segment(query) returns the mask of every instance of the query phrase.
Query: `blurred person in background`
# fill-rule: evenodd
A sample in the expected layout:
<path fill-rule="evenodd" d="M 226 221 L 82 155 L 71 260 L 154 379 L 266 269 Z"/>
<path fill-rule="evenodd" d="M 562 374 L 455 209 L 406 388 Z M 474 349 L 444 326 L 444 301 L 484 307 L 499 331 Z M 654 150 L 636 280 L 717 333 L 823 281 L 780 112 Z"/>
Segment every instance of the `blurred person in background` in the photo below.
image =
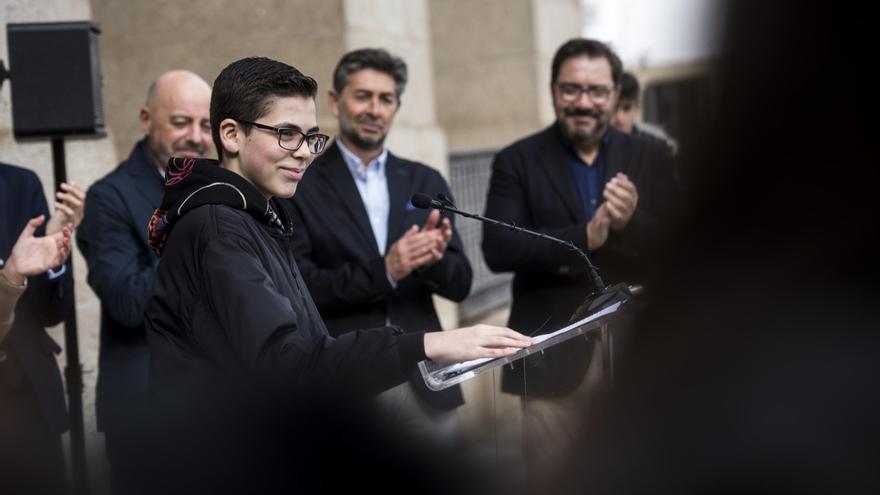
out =
<path fill-rule="evenodd" d="M 550 493 L 647 493 L 705 494 L 716 493 L 877 493 L 880 489 L 878 470 L 880 362 L 880 311 L 878 307 L 880 228 L 876 218 L 876 187 L 880 183 L 871 124 L 875 112 L 847 101 L 848 92 L 864 83 L 864 73 L 857 68 L 873 63 L 872 21 L 856 3 L 816 4 L 781 2 L 728 2 L 721 54 L 713 71 L 715 107 L 700 109 L 716 116 L 700 149 L 681 169 L 692 186 L 690 214 L 673 227 L 662 255 L 652 259 L 662 267 L 655 280 L 658 295 L 638 318 L 635 337 L 618 361 L 613 393 L 602 417 L 592 417 L 589 436 L 580 436 L 578 455 L 570 457 Z M 768 108 L 786 121 L 766 117 Z"/>
<path fill-rule="evenodd" d="M 671 154 L 675 155 L 678 145 L 676 141 L 669 136 L 661 128 L 642 121 L 641 89 L 639 81 L 632 73 L 624 71 L 621 76 L 620 91 L 616 108 L 611 122 L 614 127 L 627 134 L 634 134 L 649 139 L 654 139 L 669 147 Z"/>

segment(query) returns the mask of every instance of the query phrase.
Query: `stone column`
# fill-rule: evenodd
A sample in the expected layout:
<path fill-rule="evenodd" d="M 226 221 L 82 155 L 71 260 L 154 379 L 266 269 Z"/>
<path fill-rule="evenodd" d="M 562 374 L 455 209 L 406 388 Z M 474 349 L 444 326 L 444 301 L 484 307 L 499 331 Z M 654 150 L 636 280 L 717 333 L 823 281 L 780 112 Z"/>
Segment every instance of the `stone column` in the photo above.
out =
<path fill-rule="evenodd" d="M 551 59 L 556 49 L 566 40 L 580 35 L 581 19 L 579 0 L 513 0 L 502 2 L 491 0 L 441 0 L 430 3 L 431 27 L 439 124 L 447 131 L 449 148 L 455 151 L 498 148 L 547 126 L 554 119 L 549 88 Z"/>

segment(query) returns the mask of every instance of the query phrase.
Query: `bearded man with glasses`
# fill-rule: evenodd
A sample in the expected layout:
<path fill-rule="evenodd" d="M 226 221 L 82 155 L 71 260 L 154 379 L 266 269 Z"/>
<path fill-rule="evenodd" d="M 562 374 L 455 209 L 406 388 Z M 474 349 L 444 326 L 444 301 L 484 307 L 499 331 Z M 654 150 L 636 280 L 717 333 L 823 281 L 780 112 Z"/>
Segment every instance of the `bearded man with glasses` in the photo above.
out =
<path fill-rule="evenodd" d="M 609 124 L 617 103 L 623 65 L 617 55 L 604 43 L 586 39 L 571 39 L 560 47 L 553 58 L 550 87 L 556 120 L 549 128 L 516 142 L 499 152 L 494 158 L 485 215 L 566 240 L 588 252 L 606 284 L 621 282 L 643 283 L 651 268 L 640 261 L 659 243 L 673 202 L 677 201 L 670 154 L 666 148 L 654 142 L 619 132 Z M 543 333 L 561 328 L 591 291 L 587 267 L 579 255 L 555 244 L 529 238 L 508 230 L 485 224 L 482 248 L 487 264 L 494 272 L 514 272 L 509 326 L 523 333 Z M 534 397 L 565 397 L 589 381 L 598 365 L 591 348 L 569 350 L 584 343 L 580 339 L 559 351 L 568 355 L 542 361 L 540 356 L 512 370 L 505 369 L 502 390 Z M 564 456 L 564 441 L 551 445 L 547 440 L 567 438 L 577 429 L 574 410 L 566 417 L 564 404 L 554 403 L 551 411 L 538 408 L 540 401 L 530 400 L 525 411 L 531 458 L 542 462 L 543 467 L 552 467 L 554 455 L 541 456 L 539 450 Z"/>

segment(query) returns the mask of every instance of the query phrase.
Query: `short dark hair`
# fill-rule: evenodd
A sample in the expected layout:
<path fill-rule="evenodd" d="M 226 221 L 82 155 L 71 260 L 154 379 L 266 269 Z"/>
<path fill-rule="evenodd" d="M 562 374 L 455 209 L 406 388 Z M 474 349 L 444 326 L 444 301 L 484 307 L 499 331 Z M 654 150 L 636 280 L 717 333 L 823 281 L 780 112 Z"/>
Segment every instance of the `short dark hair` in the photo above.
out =
<path fill-rule="evenodd" d="M 611 66 L 613 83 L 616 86 L 620 84 L 623 69 L 621 59 L 607 45 L 599 41 L 595 40 L 579 38 L 575 38 L 568 41 L 559 48 L 554 56 L 552 64 L 551 83 L 556 83 L 561 65 L 568 59 L 579 56 L 586 56 L 591 59 L 600 58 L 605 58 Z"/>
<path fill-rule="evenodd" d="M 634 75 L 629 72 L 623 72 L 621 76 L 619 96 L 619 102 L 627 101 L 638 102 L 640 98 L 640 85 L 638 80 Z"/>
<path fill-rule="evenodd" d="M 210 119 L 212 130 L 212 136 L 219 158 L 223 159 L 223 149 L 220 137 L 220 124 L 225 118 L 239 119 L 254 122 L 269 111 L 269 105 L 272 97 L 283 97 L 296 96 L 314 98 L 317 92 L 317 84 L 314 79 L 304 74 L 294 67 L 278 61 L 263 57 L 247 57 L 234 62 L 225 67 L 214 81 L 210 106 Z M 246 136 L 250 131 L 251 125 L 241 124 Z"/>
<path fill-rule="evenodd" d="M 378 48 L 363 48 L 346 53 L 339 61 L 334 71 L 333 78 L 334 91 L 339 95 L 349 82 L 352 74 L 363 69 L 372 69 L 389 75 L 394 80 L 396 88 L 396 94 L 398 98 L 403 94 L 408 78 L 407 65 L 401 58 L 391 55 L 388 51 Z"/>

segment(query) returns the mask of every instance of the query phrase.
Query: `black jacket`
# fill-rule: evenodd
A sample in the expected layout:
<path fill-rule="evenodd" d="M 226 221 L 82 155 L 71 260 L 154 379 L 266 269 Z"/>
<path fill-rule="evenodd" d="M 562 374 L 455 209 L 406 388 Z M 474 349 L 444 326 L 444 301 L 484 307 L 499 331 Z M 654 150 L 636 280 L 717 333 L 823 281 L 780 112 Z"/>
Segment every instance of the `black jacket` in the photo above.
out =
<path fill-rule="evenodd" d="M 290 202 L 294 224 L 293 245 L 299 268 L 331 335 L 338 336 L 348 331 L 385 325 L 387 321 L 407 332 L 440 331 L 441 325 L 435 310 L 432 296 L 436 294 L 455 301 L 462 301 L 469 294 L 472 278 L 472 271 L 458 234 L 452 237 L 442 260 L 401 280 L 393 288 L 388 280 L 384 262 L 384 253 L 380 253 L 361 196 L 338 147 L 334 145 L 311 165 Z M 387 246 L 391 246 L 413 225 L 423 226 L 430 211 L 413 208 L 409 203 L 411 195 L 420 192 L 435 195 L 439 193 L 450 194 L 447 184 L 438 172 L 423 164 L 399 158 L 389 152 L 386 164 L 390 208 L 388 222 Z M 459 386 L 440 392 L 429 392 L 419 374 L 412 377 L 413 385 L 423 398 L 435 407 L 446 410 L 462 405 L 463 399 Z"/>
<path fill-rule="evenodd" d="M 146 395 L 149 355 L 144 326 L 144 308 L 152 289 L 158 258 L 150 248 L 147 238 L 147 227 L 152 212 L 159 206 L 163 196 L 164 182 L 148 153 L 145 138 L 136 144 L 129 157 L 112 172 L 91 186 L 87 193 L 84 219 L 76 234 L 77 243 L 88 264 L 88 283 L 101 301 L 101 321 L 99 371 L 96 396 L 96 410 L 99 429 L 125 429 L 138 411 L 140 403 Z"/>
<path fill-rule="evenodd" d="M 581 208 L 570 169 L 570 161 L 563 136 L 555 124 L 541 132 L 516 142 L 498 153 L 494 159 L 486 207 L 486 216 L 514 223 L 519 226 L 546 233 L 570 242 L 587 251 L 586 226 L 588 220 Z M 609 126 L 603 178 L 603 184 L 619 172 L 625 173 L 636 185 L 639 197 L 637 209 L 626 228 L 621 232 L 611 232 L 604 246 L 589 254 L 606 285 L 622 282 L 641 283 L 650 267 L 643 263 L 647 253 L 659 244 L 679 197 L 673 174 L 672 160 L 667 148 L 653 142 L 619 132 Z M 513 299 L 509 324 L 513 329 L 529 334 L 544 324 L 546 330 L 555 330 L 566 322 L 590 290 L 585 263 L 578 255 L 552 243 L 528 237 L 506 229 L 484 224 L 482 248 L 488 266 L 495 272 L 514 272 Z"/>
<path fill-rule="evenodd" d="M 329 336 L 295 263 L 291 245 L 289 218 L 274 200 L 268 203 L 247 181 L 210 160 L 174 159 L 169 165 L 165 199 L 151 221 L 151 243 L 162 254 L 154 288 L 146 310 L 147 333 L 151 351 L 150 391 L 160 401 L 191 402 L 204 391 L 276 381 L 290 388 L 311 383 L 356 382 L 369 394 L 400 384 L 424 355 L 422 334 L 404 335 L 389 327 L 348 333 L 335 339 Z"/>
<path fill-rule="evenodd" d="M 570 152 L 556 124 L 541 132 L 516 142 L 498 153 L 493 162 L 485 215 L 566 240 L 587 251 L 586 225 L 588 221 L 582 209 L 572 176 Z M 602 185 L 619 172 L 625 173 L 636 185 L 639 197 L 636 211 L 622 232 L 611 232 L 605 244 L 589 255 L 607 286 L 618 282 L 643 283 L 653 268 L 644 261 L 659 244 L 679 199 L 669 150 L 658 143 L 622 133 L 609 126 Z M 482 248 L 487 265 L 495 272 L 514 272 L 509 327 L 527 334 L 556 331 L 566 323 L 591 290 L 586 264 L 577 254 L 555 244 L 484 224 Z M 501 387 L 508 392 L 547 396 L 564 396 L 574 390 L 588 369 L 591 346 L 580 339 L 576 339 L 542 354 L 525 359 L 522 367 L 505 368 Z"/>
<path fill-rule="evenodd" d="M 292 207 L 294 248 L 301 271 L 330 332 L 334 336 L 357 329 L 385 325 L 386 318 L 407 332 L 441 330 L 432 299 L 433 293 L 457 302 L 466 299 L 471 286 L 472 272 L 459 237 L 454 235 L 441 261 L 402 280 L 393 288 L 387 278 L 383 253 L 379 253 L 361 196 L 337 146 L 333 146 L 312 164 L 294 196 L 289 202 Z M 386 167 L 390 204 L 387 243 L 389 247 L 413 225 L 423 226 L 430 211 L 413 208 L 409 203 L 410 197 L 419 191 L 434 196 L 439 193 L 450 194 L 447 184 L 438 172 L 422 164 L 399 158 L 389 152 Z"/>

